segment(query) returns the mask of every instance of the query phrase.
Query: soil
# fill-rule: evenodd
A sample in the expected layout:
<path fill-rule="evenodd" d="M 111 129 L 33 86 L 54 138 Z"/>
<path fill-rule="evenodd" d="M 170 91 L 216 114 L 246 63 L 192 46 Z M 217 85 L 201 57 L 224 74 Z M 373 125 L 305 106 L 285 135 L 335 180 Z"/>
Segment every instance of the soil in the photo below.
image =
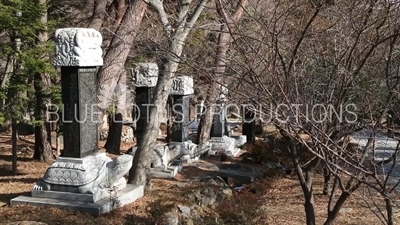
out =
<path fill-rule="evenodd" d="M 73 211 L 66 211 L 54 208 L 27 206 L 9 206 L 9 202 L 13 198 L 30 192 L 35 182 L 41 179 L 51 162 L 38 162 L 32 160 L 34 145 L 34 136 L 27 136 L 18 141 L 18 175 L 11 176 L 11 134 L 0 134 L 0 224 L 6 224 L 17 221 L 37 221 L 46 223 L 50 225 L 63 224 L 74 224 L 81 225 L 94 224 L 98 225 L 139 224 L 164 224 L 164 214 L 173 211 L 178 212 L 178 205 L 185 205 L 189 207 L 193 205 L 184 195 L 189 189 L 200 188 L 195 186 L 178 188 L 171 188 L 180 183 L 199 177 L 204 177 L 208 172 L 194 166 L 186 165 L 181 173 L 172 180 L 152 179 L 153 187 L 151 191 L 146 192 L 144 197 L 132 203 L 107 214 L 96 217 L 84 213 Z M 296 224 L 305 225 L 304 200 L 296 175 L 292 174 L 275 179 L 269 178 L 246 185 L 243 191 L 233 193 L 232 197 L 219 204 L 198 209 L 202 219 L 201 223 L 193 223 L 206 225 L 217 224 Z M 339 215 L 336 224 L 347 225 L 353 224 L 361 225 L 377 224 L 381 223 L 371 210 L 367 207 L 363 198 L 363 194 L 360 190 L 344 204 L 345 211 Z M 322 190 L 323 179 L 321 175 L 315 175 L 314 184 L 317 224 L 323 224 L 326 216 L 328 197 L 321 194 Z M 136 143 L 122 143 L 121 151 L 124 152 Z M 208 161 L 217 163 L 216 159 L 204 159 Z M 395 214 L 395 218 L 397 222 L 400 214 Z M 100 146 L 104 146 L 104 142 L 100 142 Z M 99 151 L 105 151 L 101 147 Z"/>

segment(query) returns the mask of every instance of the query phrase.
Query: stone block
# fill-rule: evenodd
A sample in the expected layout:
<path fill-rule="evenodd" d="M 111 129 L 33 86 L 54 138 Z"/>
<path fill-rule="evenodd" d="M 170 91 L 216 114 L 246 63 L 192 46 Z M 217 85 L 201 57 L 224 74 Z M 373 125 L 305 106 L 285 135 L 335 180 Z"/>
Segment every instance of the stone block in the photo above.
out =
<path fill-rule="evenodd" d="M 102 35 L 97 30 L 90 28 L 65 28 L 56 30 L 55 34 L 56 42 L 56 56 L 54 60 L 54 66 L 71 67 L 82 67 L 103 66 L 103 61 L 102 55 L 103 53 L 101 48 L 102 40 Z"/>
<path fill-rule="evenodd" d="M 193 78 L 188 76 L 180 76 L 174 78 L 170 94 L 173 95 L 189 95 L 194 93 L 194 85 Z"/>
<path fill-rule="evenodd" d="M 110 198 L 110 195 L 116 191 L 118 192 L 119 191 L 123 189 L 127 186 L 127 183 L 125 179 L 120 179 L 123 181 L 119 181 L 117 185 L 114 186 L 117 188 L 107 188 L 95 193 L 96 194 L 85 194 L 69 192 L 54 191 L 36 190 L 32 190 L 31 195 L 33 197 L 45 198 L 62 200 L 77 201 L 85 202 L 94 203 L 104 198 Z"/>
<path fill-rule="evenodd" d="M 132 68 L 131 71 L 133 81 L 133 85 L 136 87 L 155 87 L 157 83 L 158 79 L 158 74 L 159 72 L 158 67 L 156 63 L 137 63 L 135 68 Z"/>
<path fill-rule="evenodd" d="M 235 139 L 235 147 L 238 148 L 244 145 L 245 143 L 246 145 L 247 140 L 247 136 L 245 135 L 241 135 L 237 136 L 233 136 L 231 137 Z"/>
<path fill-rule="evenodd" d="M 240 150 L 236 146 L 236 142 L 235 138 L 233 138 L 226 136 L 222 136 L 224 137 L 212 137 L 210 140 L 211 146 L 211 150 L 208 154 L 212 154 L 218 151 L 223 151 L 229 156 L 231 156 L 236 157 Z"/>
<path fill-rule="evenodd" d="M 26 204 L 37 206 L 42 206 L 55 207 L 68 210 L 73 210 L 85 212 L 95 215 L 100 215 L 106 213 L 130 203 L 144 196 L 144 187 L 135 185 L 127 184 L 127 186 L 115 194 L 116 195 L 106 197 L 98 201 L 93 203 L 81 201 L 77 201 L 65 200 L 46 198 L 32 197 L 31 195 L 25 196 L 20 196 L 15 198 L 10 201 L 11 206 Z"/>
<path fill-rule="evenodd" d="M 169 167 L 165 170 L 164 170 L 161 168 L 151 168 L 150 171 L 151 176 L 154 178 L 172 179 L 173 178 L 177 175 L 180 170 L 180 166 L 178 165 L 174 165 L 176 166 L 167 166 Z"/>

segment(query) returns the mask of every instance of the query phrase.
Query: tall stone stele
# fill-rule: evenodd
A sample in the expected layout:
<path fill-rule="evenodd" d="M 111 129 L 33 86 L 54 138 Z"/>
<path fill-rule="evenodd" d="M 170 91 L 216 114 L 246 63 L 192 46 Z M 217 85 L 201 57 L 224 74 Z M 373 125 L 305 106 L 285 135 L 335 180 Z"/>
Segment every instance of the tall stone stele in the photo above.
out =
<path fill-rule="evenodd" d="M 144 129 L 146 125 L 149 121 L 148 117 L 150 112 L 153 96 L 153 92 L 158 80 L 158 67 L 156 63 L 137 63 L 135 67 L 131 69 L 132 81 L 136 94 L 135 101 L 135 105 L 133 115 L 134 121 L 136 121 L 136 133 L 137 144 L 138 146 L 143 135 Z"/>
<path fill-rule="evenodd" d="M 240 147 L 246 143 L 246 136 L 244 135 L 235 136 L 231 135 L 230 127 L 227 122 L 226 113 L 226 106 L 228 91 L 227 87 L 224 83 L 224 85 L 220 85 L 220 91 L 219 104 L 215 105 L 217 106 L 213 115 L 213 123 L 211 129 L 210 136 L 210 142 L 212 145 L 211 151 L 208 153 L 214 154 L 219 151 L 224 151 L 227 155 L 232 156 L 237 156 L 240 150 Z"/>
<path fill-rule="evenodd" d="M 188 76 L 181 76 L 173 78 L 173 81 L 170 93 L 172 96 L 173 101 L 172 112 L 173 116 L 171 138 L 171 142 L 183 142 L 188 140 L 189 133 L 190 113 L 190 97 L 194 92 L 194 85 L 193 78 Z"/>
<path fill-rule="evenodd" d="M 96 215 L 108 212 L 118 207 L 134 201 L 143 196 L 144 187 L 127 184 L 124 175 L 131 169 L 133 157 L 129 155 L 123 155 L 114 160 L 98 151 L 98 104 L 96 92 L 97 82 L 97 67 L 103 65 L 101 44 L 102 36 L 97 30 L 85 28 L 66 28 L 57 30 L 55 34 L 56 40 L 56 57 L 53 64 L 61 67 L 62 98 L 63 108 L 62 115 L 64 144 L 63 157 L 58 158 L 47 170 L 43 178 L 35 184 L 30 196 L 20 196 L 11 200 L 11 205 L 27 203 L 35 205 L 56 207 L 89 212 Z"/>
<path fill-rule="evenodd" d="M 189 125 L 191 121 L 190 118 L 190 98 L 193 93 L 194 95 L 194 82 L 192 77 L 186 76 L 177 76 L 179 77 L 174 77 L 171 89 L 170 94 L 173 100 L 172 111 L 173 116 L 171 137 L 169 145 L 171 154 L 173 154 L 176 160 L 178 157 L 182 160 L 190 160 L 194 159 L 207 152 L 211 149 L 211 145 L 207 142 L 200 146 L 192 143 L 189 139 Z"/>

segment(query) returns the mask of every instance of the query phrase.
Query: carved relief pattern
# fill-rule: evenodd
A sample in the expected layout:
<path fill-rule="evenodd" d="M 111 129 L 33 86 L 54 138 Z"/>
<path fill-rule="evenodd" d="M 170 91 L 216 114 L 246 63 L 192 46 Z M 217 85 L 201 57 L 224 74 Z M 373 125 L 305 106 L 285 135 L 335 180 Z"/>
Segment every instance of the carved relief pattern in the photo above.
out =
<path fill-rule="evenodd" d="M 64 29 L 58 29 L 55 34 L 56 38 L 56 57 L 54 61 L 54 65 L 59 66 L 99 66 L 103 65 L 102 52 L 101 45 L 102 41 L 102 37 L 100 33 L 94 29 L 84 28 L 66 28 Z"/>
<path fill-rule="evenodd" d="M 171 95 L 189 95 L 194 93 L 193 84 L 193 78 L 188 76 L 180 76 L 174 78 L 173 81 L 171 89 Z"/>
<path fill-rule="evenodd" d="M 82 164 L 63 162 L 56 162 L 49 167 L 43 179 L 48 183 L 53 184 L 65 185 L 78 186 L 84 185 L 94 181 L 98 177 L 100 173 L 104 172 L 106 163 L 112 160 L 99 159 L 95 157 L 91 157 L 91 159 L 86 165 Z"/>
<path fill-rule="evenodd" d="M 177 78 L 173 80 L 173 84 L 172 89 L 174 91 L 182 91 L 184 90 L 183 81 L 181 78 Z"/>
<path fill-rule="evenodd" d="M 135 68 L 131 68 L 131 72 L 134 86 L 139 87 L 155 87 L 157 83 L 158 79 L 158 67 L 156 63 L 138 63 Z"/>

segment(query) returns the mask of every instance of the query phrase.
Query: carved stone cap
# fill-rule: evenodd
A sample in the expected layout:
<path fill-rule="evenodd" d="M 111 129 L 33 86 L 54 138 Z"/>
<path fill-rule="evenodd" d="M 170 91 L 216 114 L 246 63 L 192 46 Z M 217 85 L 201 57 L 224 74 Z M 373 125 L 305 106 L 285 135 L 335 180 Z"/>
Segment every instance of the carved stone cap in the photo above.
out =
<path fill-rule="evenodd" d="M 189 95 L 194 93 L 194 85 L 193 78 L 188 76 L 181 76 L 173 78 L 173 81 L 171 90 L 170 94 L 173 95 Z"/>
<path fill-rule="evenodd" d="M 71 67 L 102 66 L 103 64 L 102 51 L 101 47 L 102 41 L 102 35 L 97 30 L 90 28 L 65 28 L 56 30 L 55 34 L 56 42 L 56 57 L 54 61 L 54 66 L 60 66 Z"/>
<path fill-rule="evenodd" d="M 227 96 L 229 92 L 229 91 L 226 84 L 222 84 L 218 85 L 220 86 L 220 99 L 221 101 L 225 101 L 227 100 Z"/>
<path fill-rule="evenodd" d="M 159 73 L 157 64 L 155 63 L 137 63 L 135 68 L 131 68 L 132 79 L 133 85 L 136 87 L 155 87 L 157 83 L 158 79 L 158 73 Z"/>

